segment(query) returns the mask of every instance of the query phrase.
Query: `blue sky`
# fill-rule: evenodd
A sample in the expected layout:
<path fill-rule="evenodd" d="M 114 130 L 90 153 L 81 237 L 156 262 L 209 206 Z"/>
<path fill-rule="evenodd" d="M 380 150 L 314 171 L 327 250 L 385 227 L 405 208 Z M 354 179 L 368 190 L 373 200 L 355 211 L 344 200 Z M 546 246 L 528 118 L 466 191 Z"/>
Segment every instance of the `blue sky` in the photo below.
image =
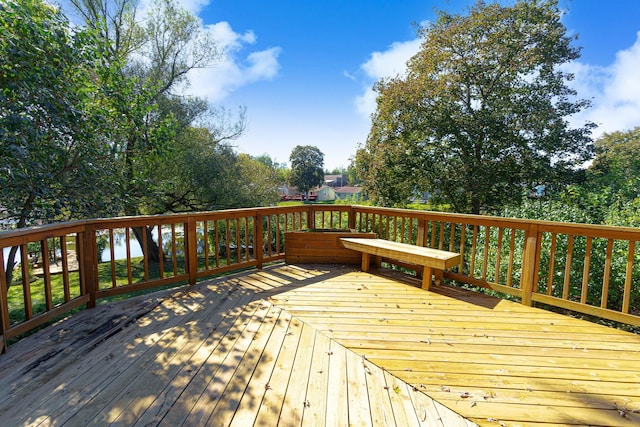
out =
<path fill-rule="evenodd" d="M 294 145 L 315 145 L 325 154 L 325 168 L 347 167 L 359 143 L 364 145 L 370 125 L 369 117 L 375 108 L 372 84 L 380 78 L 403 72 L 406 60 L 420 48 L 413 23 L 434 20 L 436 9 L 464 13 L 474 0 L 328 0 L 322 1 L 278 0 L 188 0 L 179 3 L 199 15 L 206 30 L 213 32 L 224 51 L 222 60 L 212 68 L 193 72 L 189 91 L 232 110 L 246 105 L 248 122 L 247 132 L 234 143 L 237 151 L 257 155 L 266 153 L 279 162 L 287 162 Z M 581 97 L 592 99 L 593 108 L 573 119 L 579 125 L 590 119 L 601 126 L 593 135 L 640 126 L 640 6 L 639 0 L 560 0 L 560 6 L 567 11 L 562 20 L 570 32 L 579 34 L 577 45 L 582 47 L 582 58 L 566 67 L 576 74 L 575 86 Z"/>

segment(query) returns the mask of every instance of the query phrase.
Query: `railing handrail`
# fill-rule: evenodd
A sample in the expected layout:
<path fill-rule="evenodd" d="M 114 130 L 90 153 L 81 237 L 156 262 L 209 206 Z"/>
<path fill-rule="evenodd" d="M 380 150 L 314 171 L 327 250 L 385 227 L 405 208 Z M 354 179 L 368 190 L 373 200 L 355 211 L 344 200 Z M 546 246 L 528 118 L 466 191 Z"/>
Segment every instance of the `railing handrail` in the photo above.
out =
<path fill-rule="evenodd" d="M 193 284 L 200 278 L 248 267 L 261 268 L 263 263 L 284 259 L 284 232 L 306 228 L 347 228 L 376 232 L 378 237 L 458 251 L 463 254 L 463 262 L 444 276 L 462 282 L 489 288 L 519 297 L 528 306 L 535 301 L 640 326 L 640 317 L 630 312 L 640 291 L 633 284 L 635 261 L 635 242 L 640 241 L 640 229 L 635 228 L 559 222 L 354 205 L 309 205 L 259 207 L 202 212 L 79 220 L 0 232 L 0 331 L 3 339 L 22 333 L 72 308 L 85 304 L 91 308 L 99 298 L 135 290 L 181 282 Z M 12 323 L 8 306 L 8 291 L 4 268 L 4 248 L 17 246 L 26 249 L 28 244 L 38 243 L 42 255 L 51 242 L 60 246 L 65 290 L 64 302 L 56 304 L 51 297 L 50 261 L 43 255 L 43 282 L 47 301 L 44 311 L 36 313 L 31 305 L 30 274 L 26 252 L 20 255 L 24 301 L 24 322 Z M 110 277 L 104 281 L 98 268 L 98 235 L 106 237 L 113 249 L 114 231 L 125 230 L 128 238 L 136 229 L 156 232 L 158 242 L 169 246 L 155 248 L 159 260 L 158 277 L 151 277 L 150 248 L 143 249 L 144 279 L 134 283 L 132 278 L 134 266 L 127 252 L 126 268 L 118 265 L 110 248 Z M 62 248 L 75 243 L 78 260 L 78 289 L 73 296 L 68 283 L 73 274 Z M 611 271 L 614 258 L 618 266 L 626 262 L 624 285 L 611 283 Z M 592 253 L 597 248 L 605 253 L 596 253 L 605 263 L 605 272 L 591 272 Z M 613 286 L 623 289 L 623 299 L 615 303 L 618 308 L 612 309 L 609 294 Z M 577 255 L 573 253 L 585 240 L 587 249 Z M 128 278 L 117 277 L 119 268 L 125 268 Z M 593 284 L 593 276 L 602 277 L 602 285 Z M 581 267 L 583 271 L 581 277 L 574 277 Z M 584 257 L 576 266 L 575 258 Z M 142 237 L 144 243 L 156 243 Z M 619 260 L 626 249 L 626 259 Z M 177 263 L 180 256 L 185 265 Z M 563 270 L 557 267 L 564 262 Z"/>

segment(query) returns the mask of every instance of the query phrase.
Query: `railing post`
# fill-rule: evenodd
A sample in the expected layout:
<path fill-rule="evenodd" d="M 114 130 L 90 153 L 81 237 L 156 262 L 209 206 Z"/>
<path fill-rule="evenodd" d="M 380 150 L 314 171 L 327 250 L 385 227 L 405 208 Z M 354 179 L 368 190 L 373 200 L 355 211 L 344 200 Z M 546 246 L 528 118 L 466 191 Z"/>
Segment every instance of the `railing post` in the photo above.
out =
<path fill-rule="evenodd" d="M 263 217 L 259 211 L 254 218 L 255 223 L 254 230 L 254 254 L 256 261 L 256 267 L 261 270 L 263 266 L 264 248 L 264 244 Z"/>
<path fill-rule="evenodd" d="M 84 289 L 84 293 L 90 297 L 87 303 L 87 308 L 94 308 L 96 305 L 96 295 L 98 288 L 97 259 L 97 242 L 94 224 L 86 224 L 82 237 L 78 241 L 82 247 L 78 250 L 78 254 L 81 258 L 82 271 L 81 274 L 81 285 Z"/>
<path fill-rule="evenodd" d="M 522 294 L 522 304 L 528 306 L 532 306 L 532 296 L 537 278 L 538 262 L 539 256 L 538 254 L 540 245 L 538 227 L 537 225 L 530 225 L 526 231 L 522 266 L 522 270 L 520 287 Z"/>
<path fill-rule="evenodd" d="M 425 246 L 425 242 L 427 241 L 427 237 L 426 239 L 428 229 L 427 224 L 427 220 L 421 218 L 418 220 L 418 224 L 416 240 L 416 246 Z"/>
<path fill-rule="evenodd" d="M 352 229 L 356 229 L 356 218 L 355 211 L 352 205 L 349 205 L 348 216 L 348 228 L 354 230 Z"/>
<path fill-rule="evenodd" d="M 197 243 L 196 222 L 194 216 L 189 216 L 186 223 L 186 229 L 187 227 L 186 236 L 187 240 L 186 247 L 186 260 L 185 267 L 187 268 L 188 280 L 190 285 L 194 285 L 197 280 L 198 261 L 197 248 Z"/>
<path fill-rule="evenodd" d="M 307 228 L 310 229 L 314 229 L 316 228 L 316 224 L 315 211 L 314 206 L 310 204 L 307 208 Z"/>

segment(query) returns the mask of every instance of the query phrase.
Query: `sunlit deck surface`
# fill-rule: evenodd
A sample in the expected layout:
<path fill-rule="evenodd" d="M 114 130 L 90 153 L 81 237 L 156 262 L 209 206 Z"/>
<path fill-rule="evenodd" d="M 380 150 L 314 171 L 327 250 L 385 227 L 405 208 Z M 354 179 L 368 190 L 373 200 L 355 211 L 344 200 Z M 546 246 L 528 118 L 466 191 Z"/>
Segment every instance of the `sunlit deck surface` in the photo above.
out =
<path fill-rule="evenodd" d="M 280 264 L 204 282 L 188 288 L 146 295 L 85 311 L 14 344 L 0 359 L 0 419 L 3 425 L 212 425 L 219 426 L 332 425 L 424 426 L 575 425 L 628 426 L 640 424 L 640 336 L 448 286 L 434 286 L 429 293 L 419 288 L 419 281 L 401 273 L 365 273 L 343 266 L 294 266 Z"/>

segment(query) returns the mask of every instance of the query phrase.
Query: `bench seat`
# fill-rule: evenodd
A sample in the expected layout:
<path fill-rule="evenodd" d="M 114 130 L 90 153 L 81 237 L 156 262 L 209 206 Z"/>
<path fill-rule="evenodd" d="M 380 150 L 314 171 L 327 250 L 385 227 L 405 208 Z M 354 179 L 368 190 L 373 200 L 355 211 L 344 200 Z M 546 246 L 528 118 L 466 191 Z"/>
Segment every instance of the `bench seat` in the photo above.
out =
<path fill-rule="evenodd" d="M 418 265 L 424 266 L 422 288 L 428 290 L 430 287 L 433 273 L 435 270 L 437 276 L 441 277 L 443 271 L 459 264 L 460 260 L 460 254 L 441 250 L 418 246 L 380 239 L 346 238 L 340 238 L 340 242 L 345 248 L 357 251 L 362 252 L 362 270 L 366 272 L 370 270 L 371 256 L 382 257 Z"/>

